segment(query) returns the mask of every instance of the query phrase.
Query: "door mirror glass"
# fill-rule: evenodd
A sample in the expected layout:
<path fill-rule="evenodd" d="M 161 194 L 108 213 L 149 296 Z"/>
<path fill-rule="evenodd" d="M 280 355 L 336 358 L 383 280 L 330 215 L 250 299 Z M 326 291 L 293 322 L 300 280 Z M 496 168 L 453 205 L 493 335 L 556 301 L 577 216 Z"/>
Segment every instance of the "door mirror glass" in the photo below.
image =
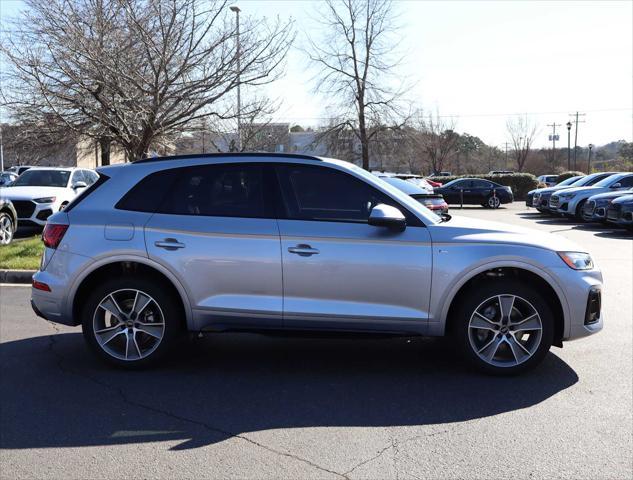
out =
<path fill-rule="evenodd" d="M 392 206 L 384 204 L 379 204 L 371 209 L 368 221 L 369 225 L 390 228 L 399 231 L 404 231 L 406 227 L 406 218 L 400 210 Z"/>
<path fill-rule="evenodd" d="M 87 188 L 87 184 L 86 183 L 82 181 L 79 181 L 73 184 L 73 189 Z"/>
<path fill-rule="evenodd" d="M 618 189 L 622 187 L 621 183 L 619 182 L 616 183 L 610 186 L 610 188 L 614 189 Z"/>

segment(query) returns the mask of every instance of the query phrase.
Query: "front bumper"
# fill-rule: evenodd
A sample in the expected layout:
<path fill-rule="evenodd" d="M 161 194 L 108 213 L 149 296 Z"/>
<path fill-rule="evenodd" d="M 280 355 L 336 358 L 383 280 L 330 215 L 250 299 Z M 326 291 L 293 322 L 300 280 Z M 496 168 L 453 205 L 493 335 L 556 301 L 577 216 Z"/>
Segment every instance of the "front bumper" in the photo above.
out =
<path fill-rule="evenodd" d="M 55 203 L 37 203 L 31 200 L 14 200 L 13 203 L 16 209 L 18 217 L 18 223 L 22 225 L 37 226 L 43 226 L 46 224 L 48 217 L 58 210 Z"/>
<path fill-rule="evenodd" d="M 618 226 L 631 227 L 633 226 L 633 208 L 623 208 L 623 205 L 615 204 L 617 205 L 612 205 L 607 209 L 607 213 L 606 218 L 608 222 L 618 225 Z"/>

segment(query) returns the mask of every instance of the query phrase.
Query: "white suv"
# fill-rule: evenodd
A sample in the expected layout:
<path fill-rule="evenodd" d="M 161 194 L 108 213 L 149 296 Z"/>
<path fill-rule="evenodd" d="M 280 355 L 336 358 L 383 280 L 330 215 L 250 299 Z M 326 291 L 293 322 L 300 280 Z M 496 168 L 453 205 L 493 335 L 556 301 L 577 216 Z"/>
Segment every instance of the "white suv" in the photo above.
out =
<path fill-rule="evenodd" d="M 26 171 L 9 187 L 2 189 L 1 193 L 2 197 L 11 200 L 18 214 L 18 221 L 21 225 L 44 226 L 49 216 L 65 207 L 80 193 L 86 188 L 96 182 L 99 177 L 95 171 L 86 169 L 74 168 L 40 167 L 34 167 Z"/>

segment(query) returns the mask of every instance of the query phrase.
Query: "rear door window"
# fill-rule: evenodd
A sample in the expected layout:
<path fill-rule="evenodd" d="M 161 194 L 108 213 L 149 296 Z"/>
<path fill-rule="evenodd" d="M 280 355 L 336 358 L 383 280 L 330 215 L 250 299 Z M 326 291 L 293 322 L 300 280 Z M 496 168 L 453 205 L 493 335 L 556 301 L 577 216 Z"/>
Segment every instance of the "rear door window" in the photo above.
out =
<path fill-rule="evenodd" d="M 263 218 L 274 218 L 274 210 L 271 200 L 271 189 L 266 187 L 267 177 L 267 168 L 265 164 L 216 164 L 165 170 L 149 175 L 128 192 L 117 205 L 119 209 L 180 215 Z"/>

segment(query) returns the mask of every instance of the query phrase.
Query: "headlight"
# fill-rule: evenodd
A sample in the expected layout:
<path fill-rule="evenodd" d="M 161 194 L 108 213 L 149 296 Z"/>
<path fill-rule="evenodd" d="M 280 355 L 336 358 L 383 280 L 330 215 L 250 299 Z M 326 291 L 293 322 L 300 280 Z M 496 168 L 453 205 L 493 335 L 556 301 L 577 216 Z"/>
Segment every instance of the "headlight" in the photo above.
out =
<path fill-rule="evenodd" d="M 559 195 L 560 197 L 568 199 L 572 198 L 577 194 L 575 193 L 563 193 Z"/>
<path fill-rule="evenodd" d="M 576 252 L 557 252 L 561 259 L 571 268 L 575 270 L 588 270 L 593 269 L 594 265 L 590 255 L 588 253 Z"/>
<path fill-rule="evenodd" d="M 44 197 L 32 200 L 35 202 L 38 203 L 51 203 L 55 202 L 56 198 L 56 197 L 52 196 L 54 197 Z"/>

